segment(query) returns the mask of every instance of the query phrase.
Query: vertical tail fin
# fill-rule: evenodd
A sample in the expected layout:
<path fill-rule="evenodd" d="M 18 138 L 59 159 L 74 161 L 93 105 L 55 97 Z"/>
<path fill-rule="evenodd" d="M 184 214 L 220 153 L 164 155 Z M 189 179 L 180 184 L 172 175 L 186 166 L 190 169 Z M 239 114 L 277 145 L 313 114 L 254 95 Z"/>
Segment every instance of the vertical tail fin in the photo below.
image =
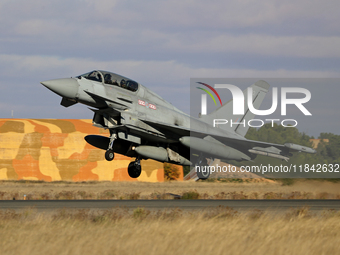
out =
<path fill-rule="evenodd" d="M 249 128 L 247 121 L 254 118 L 255 115 L 249 110 L 247 102 L 248 98 L 247 97 L 247 90 L 243 91 L 244 97 L 244 109 L 245 115 L 233 115 L 233 100 L 231 100 L 226 103 L 211 113 L 207 115 L 203 115 L 199 118 L 203 121 L 210 124 L 213 123 L 213 119 L 224 119 L 228 120 L 228 124 L 220 125 L 219 128 L 229 131 L 233 131 L 242 136 L 245 136 Z M 255 109 L 259 109 L 260 106 L 270 86 L 267 82 L 261 80 L 254 83 L 256 84 L 251 85 L 253 92 L 252 99 L 253 97 L 253 105 Z M 231 127 L 231 120 L 234 123 Z"/>

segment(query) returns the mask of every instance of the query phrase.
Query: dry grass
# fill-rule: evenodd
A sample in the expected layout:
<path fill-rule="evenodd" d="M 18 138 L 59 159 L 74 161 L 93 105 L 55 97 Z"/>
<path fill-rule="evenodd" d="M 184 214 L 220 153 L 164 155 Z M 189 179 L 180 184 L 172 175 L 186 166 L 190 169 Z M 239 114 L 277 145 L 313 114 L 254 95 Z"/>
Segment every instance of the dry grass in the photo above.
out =
<path fill-rule="evenodd" d="M 301 180 L 288 185 L 283 185 L 279 182 L 264 182 L 260 183 L 234 182 L 194 182 L 190 181 L 182 182 L 146 183 L 140 182 L 89 182 L 83 183 L 61 182 L 42 182 L 22 181 L 18 182 L 8 181 L 4 181 L 0 182 L 0 200 L 10 200 L 14 198 L 18 200 L 23 200 L 25 194 L 27 199 L 45 200 L 54 199 L 58 200 L 65 199 L 174 199 L 173 194 L 179 194 L 182 198 L 197 199 L 340 199 L 340 183 L 335 183 L 323 181 L 305 180 Z"/>
<path fill-rule="evenodd" d="M 339 236 L 340 228 L 340 213 L 333 211 L 328 211 L 318 215 L 312 215 L 307 208 L 296 209 L 285 214 L 275 216 L 258 210 L 245 213 L 239 213 L 231 208 L 225 206 L 200 212 L 183 212 L 177 209 L 166 211 L 150 211 L 140 208 L 130 211 L 126 209 L 116 209 L 100 211 L 79 210 L 75 211 L 62 210 L 51 215 L 40 214 L 30 209 L 18 214 L 14 211 L 1 211 L 0 216 L 0 254 L 142 254 L 268 254 L 339 254 L 340 250 Z"/>

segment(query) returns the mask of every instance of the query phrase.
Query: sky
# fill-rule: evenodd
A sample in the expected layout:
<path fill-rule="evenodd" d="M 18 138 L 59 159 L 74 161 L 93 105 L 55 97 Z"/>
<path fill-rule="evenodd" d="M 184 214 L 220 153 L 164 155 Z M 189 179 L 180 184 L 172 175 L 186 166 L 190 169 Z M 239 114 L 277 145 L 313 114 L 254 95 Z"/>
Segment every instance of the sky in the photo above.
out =
<path fill-rule="evenodd" d="M 336 0 L 321 1 L 299 0 L 275 1 L 271 0 L 255 1 L 216 1 L 191 0 L 171 1 L 70 0 L 47 1 L 41 0 L 0 0 L 0 118 L 10 118 L 12 114 L 16 118 L 92 118 L 92 112 L 82 105 L 77 105 L 67 108 L 60 106 L 61 98 L 42 86 L 40 82 L 45 80 L 76 76 L 95 69 L 111 71 L 133 79 L 154 91 L 184 112 L 190 113 L 190 78 L 198 77 L 221 78 L 340 78 L 340 17 L 338 13 L 340 2 Z M 310 107 L 325 113 L 329 117 L 324 120 L 315 119 L 314 129 L 302 126 L 300 131 L 316 136 L 321 132 L 329 132 L 340 134 L 337 127 L 340 123 L 338 95 L 340 91 L 340 86 L 334 84 L 329 87 L 323 85 L 311 88 L 313 95 L 325 95 L 319 100 L 311 100 Z"/>

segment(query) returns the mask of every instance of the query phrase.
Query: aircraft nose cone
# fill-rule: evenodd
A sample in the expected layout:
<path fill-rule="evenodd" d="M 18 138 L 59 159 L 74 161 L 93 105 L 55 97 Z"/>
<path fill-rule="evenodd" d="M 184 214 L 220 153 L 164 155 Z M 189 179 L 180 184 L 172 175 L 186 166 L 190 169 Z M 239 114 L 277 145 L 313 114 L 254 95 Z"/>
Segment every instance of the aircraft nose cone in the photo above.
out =
<path fill-rule="evenodd" d="M 78 92 L 79 85 L 77 81 L 75 79 L 71 78 L 67 78 L 65 79 L 57 79 L 45 81 L 41 82 L 42 85 L 59 95 L 63 97 L 69 98 L 71 99 L 75 98 Z"/>

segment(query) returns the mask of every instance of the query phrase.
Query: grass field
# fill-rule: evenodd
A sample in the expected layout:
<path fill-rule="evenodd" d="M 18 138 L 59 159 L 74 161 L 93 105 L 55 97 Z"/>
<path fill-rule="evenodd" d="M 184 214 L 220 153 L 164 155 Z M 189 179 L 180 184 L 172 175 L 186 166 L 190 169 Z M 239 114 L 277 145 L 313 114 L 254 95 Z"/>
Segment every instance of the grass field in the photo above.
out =
<path fill-rule="evenodd" d="M 340 254 L 340 212 L 331 210 L 314 214 L 306 208 L 300 208 L 277 214 L 258 210 L 239 212 L 227 207 L 208 208 L 203 211 L 182 211 L 178 209 L 159 211 L 149 211 L 143 208 L 137 208 L 133 210 L 118 208 L 107 210 L 79 210 L 63 209 L 53 212 L 41 213 L 29 208 L 23 211 L 0 210 L 0 254 L 149 254 L 310 254 Z M 26 193 L 26 199 L 174 199 L 169 193 L 178 194 L 185 198 L 221 199 L 226 198 L 232 199 L 309 198 L 340 198 L 340 183 L 314 180 L 254 182 L 235 180 L 231 182 L 176 182 L 154 183 L 128 182 L 96 182 L 76 183 L 58 182 L 54 183 L 23 181 L 0 181 L 0 199 L 22 199 Z"/>
<path fill-rule="evenodd" d="M 10 200 L 14 198 L 18 200 L 23 200 L 25 194 L 27 199 L 130 199 L 173 199 L 174 197 L 168 193 L 180 195 L 182 198 L 195 199 L 340 199 L 340 182 L 335 182 L 312 180 L 299 180 L 292 182 L 283 180 L 279 181 L 250 182 L 239 180 L 233 180 L 233 182 L 194 182 L 190 181 L 178 182 L 178 181 L 159 183 L 133 182 L 84 182 L 80 183 L 68 182 L 51 182 L 17 181 L 0 181 L 0 200 Z"/>
<path fill-rule="evenodd" d="M 131 212 L 121 209 L 116 209 L 101 211 L 89 211 L 85 210 L 73 211 L 62 210 L 51 214 L 40 214 L 29 209 L 21 213 L 17 213 L 13 211 L 0 211 L 0 254 L 7 254 L 141 254 L 274 254 L 340 254 L 340 248 L 339 236 L 340 230 L 340 212 L 327 211 L 317 215 L 313 215 L 305 208 L 296 209 L 281 215 L 272 215 L 258 210 L 246 213 L 239 213 L 228 207 L 221 207 L 201 212 L 183 212 L 178 210 L 150 212 L 144 209 L 138 208 Z"/>

